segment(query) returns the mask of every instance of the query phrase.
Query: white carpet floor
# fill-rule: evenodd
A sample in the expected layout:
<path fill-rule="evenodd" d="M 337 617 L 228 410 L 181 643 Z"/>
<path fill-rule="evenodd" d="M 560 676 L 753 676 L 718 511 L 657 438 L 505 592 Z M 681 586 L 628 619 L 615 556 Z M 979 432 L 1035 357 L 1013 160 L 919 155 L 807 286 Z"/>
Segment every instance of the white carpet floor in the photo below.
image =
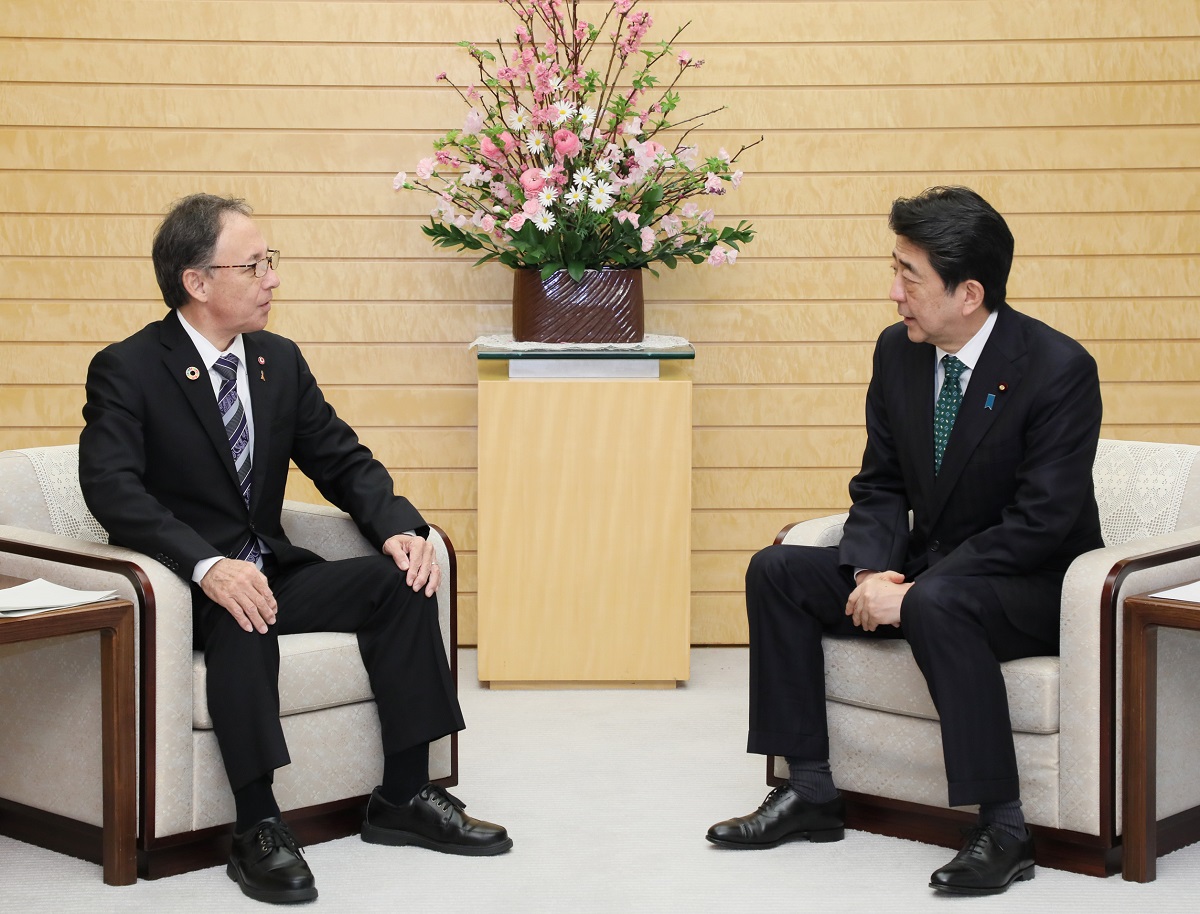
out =
<path fill-rule="evenodd" d="M 766 792 L 762 759 L 744 754 L 747 651 L 733 648 L 693 650 L 691 682 L 675 691 L 488 691 L 477 686 L 475 651 L 463 649 L 460 659 L 461 698 L 469 726 L 460 743 L 462 783 L 455 791 L 476 815 L 506 824 L 516 843 L 511 853 L 495 858 L 450 857 L 421 850 L 365 845 L 355 836 L 306 849 L 321 896 L 304 910 L 495 914 L 662 912 L 666 914 L 739 914 L 744 911 L 899 912 L 966 910 L 1041 912 L 1195 912 L 1200 906 L 1200 844 L 1159 859 L 1157 882 L 1141 885 L 1038 868 L 1034 881 L 1017 884 L 1006 895 L 982 898 L 942 897 L 927 889 L 928 875 L 953 855 L 943 848 L 851 831 L 840 844 L 794 843 L 763 852 L 722 851 L 703 840 L 712 822 L 753 810 Z M 96 912 L 259 912 L 268 909 L 242 896 L 220 867 L 128 887 L 104 886 L 99 867 L 0 837 L 0 910 L 8 914 Z"/>

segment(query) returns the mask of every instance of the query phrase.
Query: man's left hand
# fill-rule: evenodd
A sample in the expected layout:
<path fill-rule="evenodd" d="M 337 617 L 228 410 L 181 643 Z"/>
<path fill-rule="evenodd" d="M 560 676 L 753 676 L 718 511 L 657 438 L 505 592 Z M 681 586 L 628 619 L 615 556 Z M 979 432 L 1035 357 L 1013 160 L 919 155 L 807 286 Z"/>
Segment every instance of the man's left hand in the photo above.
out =
<path fill-rule="evenodd" d="M 421 537 L 413 535 L 397 534 L 385 541 L 382 547 L 383 553 L 391 556 L 400 570 L 406 572 L 406 582 L 415 591 L 419 591 L 423 588 L 426 596 L 432 596 L 437 590 L 441 580 L 441 568 L 434 560 L 435 555 L 432 543 Z"/>
<path fill-rule="evenodd" d="M 881 625 L 900 626 L 901 606 L 905 594 L 912 584 L 904 582 L 904 576 L 897 571 L 888 571 L 862 574 L 858 584 L 849 596 L 845 611 L 846 615 L 852 616 L 854 624 L 866 631 L 873 631 Z"/>

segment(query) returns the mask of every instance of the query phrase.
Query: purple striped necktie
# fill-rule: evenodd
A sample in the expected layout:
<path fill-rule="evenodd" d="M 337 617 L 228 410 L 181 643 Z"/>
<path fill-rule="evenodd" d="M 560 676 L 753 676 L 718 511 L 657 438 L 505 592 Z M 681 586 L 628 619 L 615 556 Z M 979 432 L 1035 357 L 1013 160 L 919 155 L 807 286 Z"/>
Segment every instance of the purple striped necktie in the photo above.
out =
<path fill-rule="evenodd" d="M 218 405 L 233 458 L 243 499 L 248 509 L 250 501 L 252 463 L 249 445 L 249 429 L 247 417 L 242 403 L 238 395 L 236 381 L 239 362 L 237 356 L 231 353 L 225 353 L 213 364 L 222 381 L 218 395 Z M 263 564 L 257 538 L 252 532 L 233 558 L 252 562 L 261 569 Z"/>

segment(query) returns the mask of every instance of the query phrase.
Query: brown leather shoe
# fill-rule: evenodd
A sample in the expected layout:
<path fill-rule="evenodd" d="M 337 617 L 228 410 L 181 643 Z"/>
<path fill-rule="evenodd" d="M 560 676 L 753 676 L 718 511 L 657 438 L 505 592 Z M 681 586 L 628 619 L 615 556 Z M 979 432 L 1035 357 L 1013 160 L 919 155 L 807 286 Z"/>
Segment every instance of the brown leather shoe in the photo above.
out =
<path fill-rule="evenodd" d="M 835 799 L 819 804 L 802 800 L 786 783 L 772 790 L 757 810 L 750 815 L 720 822 L 709 829 L 705 838 L 718 846 L 737 849 L 763 849 L 772 848 L 789 841 L 834 842 L 844 839 L 844 799 L 840 793 Z"/>
<path fill-rule="evenodd" d="M 1015 881 L 1034 879 L 1033 837 L 1027 830 L 1025 839 L 1018 839 L 997 825 L 977 825 L 969 831 L 967 842 L 952 861 L 932 874 L 929 887 L 942 892 L 975 895 L 998 894 L 1004 892 Z"/>
<path fill-rule="evenodd" d="M 364 842 L 391 845 L 412 845 L 450 854 L 481 856 L 500 854 L 511 848 L 514 843 L 503 827 L 471 817 L 463 811 L 465 805 L 438 785 L 427 784 L 406 804 L 395 805 L 386 800 L 377 787 L 372 793 L 360 836 Z"/>
<path fill-rule="evenodd" d="M 302 857 L 302 851 L 289 827 L 276 816 L 264 820 L 240 834 L 234 832 L 227 875 L 238 884 L 244 894 L 257 901 L 278 904 L 312 901 L 318 896 L 313 875 Z"/>

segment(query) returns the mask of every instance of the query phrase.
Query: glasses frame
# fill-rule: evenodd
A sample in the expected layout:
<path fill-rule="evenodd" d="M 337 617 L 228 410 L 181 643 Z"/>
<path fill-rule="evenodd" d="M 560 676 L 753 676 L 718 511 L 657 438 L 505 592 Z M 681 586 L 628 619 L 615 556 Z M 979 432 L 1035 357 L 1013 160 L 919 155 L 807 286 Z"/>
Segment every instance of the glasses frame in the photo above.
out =
<path fill-rule="evenodd" d="M 281 252 L 277 249 L 267 249 L 267 256 L 253 263 L 232 265 L 209 265 L 203 269 L 254 269 L 256 278 L 261 279 L 267 275 L 268 269 L 277 270 L 281 259 Z"/>

